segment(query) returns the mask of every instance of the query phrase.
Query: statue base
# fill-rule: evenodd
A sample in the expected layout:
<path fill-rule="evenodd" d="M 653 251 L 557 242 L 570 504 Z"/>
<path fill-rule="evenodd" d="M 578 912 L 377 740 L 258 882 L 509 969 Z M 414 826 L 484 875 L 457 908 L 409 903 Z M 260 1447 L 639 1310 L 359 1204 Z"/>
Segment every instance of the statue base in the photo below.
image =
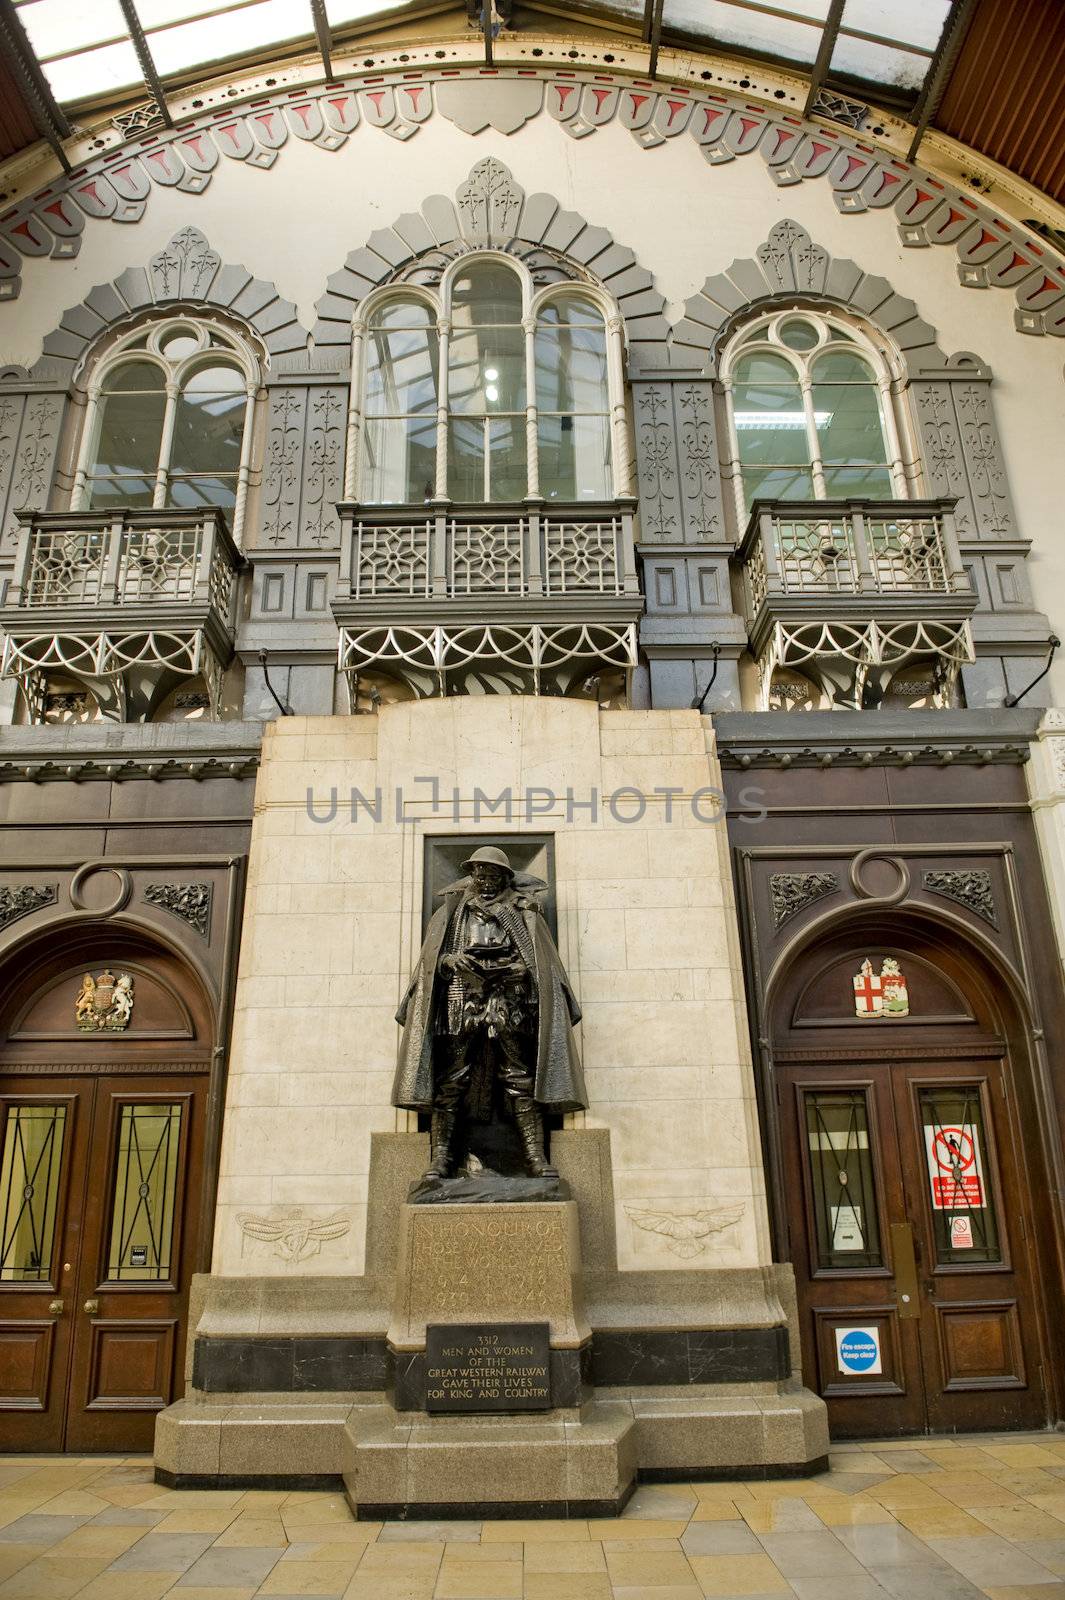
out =
<path fill-rule="evenodd" d="M 474 1173 L 462 1173 L 449 1178 L 426 1175 L 411 1184 L 407 1197 L 408 1205 L 531 1203 L 571 1201 L 572 1196 L 569 1186 L 556 1172 L 537 1177 L 519 1174 L 503 1174 L 485 1169 Z"/>

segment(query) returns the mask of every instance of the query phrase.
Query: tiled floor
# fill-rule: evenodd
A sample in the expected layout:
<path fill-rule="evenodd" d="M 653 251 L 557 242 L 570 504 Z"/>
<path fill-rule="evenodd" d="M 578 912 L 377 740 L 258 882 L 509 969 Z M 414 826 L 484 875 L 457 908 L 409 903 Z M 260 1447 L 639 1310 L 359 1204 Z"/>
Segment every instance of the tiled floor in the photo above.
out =
<path fill-rule="evenodd" d="M 838 1446 L 830 1470 L 814 1479 L 751 1483 L 673 1485 L 640 1488 L 620 1520 L 358 1524 L 339 1495 L 264 1491 L 173 1492 L 155 1486 L 147 1458 L 0 1457 L 0 1600 L 251 1600 L 251 1596 L 365 1600 L 697 1600 L 734 1596 L 845 1600 L 1065 1600 L 1065 1435 L 1039 1434 Z"/>

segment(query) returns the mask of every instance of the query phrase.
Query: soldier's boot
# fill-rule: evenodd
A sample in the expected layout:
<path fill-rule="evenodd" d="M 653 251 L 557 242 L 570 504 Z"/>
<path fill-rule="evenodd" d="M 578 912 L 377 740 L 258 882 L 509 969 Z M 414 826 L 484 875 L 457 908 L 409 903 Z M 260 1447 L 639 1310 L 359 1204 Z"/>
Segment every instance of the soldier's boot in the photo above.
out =
<path fill-rule="evenodd" d="M 535 1177 L 557 1177 L 558 1173 L 545 1158 L 543 1124 L 540 1112 L 532 1103 L 515 1107 L 515 1118 L 525 1153 L 528 1172 Z"/>
<path fill-rule="evenodd" d="M 431 1116 L 430 1131 L 430 1144 L 431 1160 L 425 1176 L 445 1178 L 451 1175 L 453 1164 L 452 1145 L 456 1121 L 456 1113 L 452 1111 L 434 1111 Z"/>

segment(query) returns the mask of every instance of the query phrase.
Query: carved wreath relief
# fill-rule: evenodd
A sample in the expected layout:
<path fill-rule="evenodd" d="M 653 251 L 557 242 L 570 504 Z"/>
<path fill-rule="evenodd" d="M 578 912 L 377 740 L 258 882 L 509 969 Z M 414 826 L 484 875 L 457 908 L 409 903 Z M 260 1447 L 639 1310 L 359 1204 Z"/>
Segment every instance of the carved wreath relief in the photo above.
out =
<path fill-rule="evenodd" d="M 854 995 L 856 1016 L 861 1019 L 886 1019 L 909 1016 L 909 1001 L 907 983 L 896 959 L 887 956 L 883 961 L 880 974 L 876 974 L 868 957 L 864 960 L 858 973 L 853 978 Z"/>
<path fill-rule="evenodd" d="M 241 1213 L 237 1216 L 238 1226 L 246 1237 L 275 1245 L 274 1254 L 286 1263 L 296 1263 L 319 1253 L 323 1242 L 341 1238 L 351 1230 L 351 1219 L 341 1211 L 324 1218 L 308 1216 L 300 1206 L 281 1210 L 273 1216 Z"/>
<path fill-rule="evenodd" d="M 91 974 L 85 974 L 75 1002 L 75 1022 L 81 1032 L 120 1032 L 127 1028 L 131 1019 L 134 1002 L 134 981 L 131 975 L 123 973 L 116 977 L 108 968 L 94 979 Z"/>

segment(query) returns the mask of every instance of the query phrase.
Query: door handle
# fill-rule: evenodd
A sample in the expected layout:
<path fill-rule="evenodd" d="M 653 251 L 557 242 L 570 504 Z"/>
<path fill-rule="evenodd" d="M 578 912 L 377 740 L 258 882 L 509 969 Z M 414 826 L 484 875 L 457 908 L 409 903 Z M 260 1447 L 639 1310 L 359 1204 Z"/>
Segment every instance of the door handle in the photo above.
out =
<path fill-rule="evenodd" d="M 64 1309 L 64 1300 L 61 1298 L 55 1298 L 49 1304 L 48 1309 L 49 1315 L 57 1316 L 63 1313 Z"/>
<path fill-rule="evenodd" d="M 90 1315 L 97 1315 L 99 1311 L 99 1300 L 95 1298 L 90 1298 L 85 1301 L 84 1306 L 84 1311 Z"/>

